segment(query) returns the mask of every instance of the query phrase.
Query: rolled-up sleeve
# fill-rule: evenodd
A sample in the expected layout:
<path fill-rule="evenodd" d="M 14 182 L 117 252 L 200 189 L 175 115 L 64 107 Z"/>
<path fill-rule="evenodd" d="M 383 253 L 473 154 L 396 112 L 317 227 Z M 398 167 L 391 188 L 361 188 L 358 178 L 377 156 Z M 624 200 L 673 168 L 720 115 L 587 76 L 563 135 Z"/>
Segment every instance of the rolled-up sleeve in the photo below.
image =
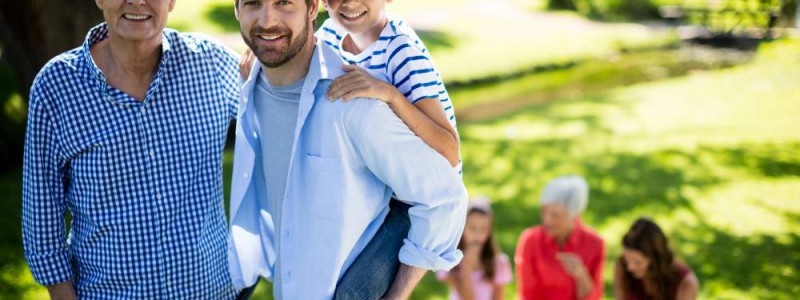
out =
<path fill-rule="evenodd" d="M 369 102 L 364 105 L 365 109 L 360 111 L 361 115 L 350 118 L 359 120 L 355 141 L 356 150 L 367 166 L 374 174 L 394 191 L 398 198 L 412 206 L 409 210 L 411 225 L 409 233 L 399 253 L 399 260 L 407 265 L 429 270 L 444 271 L 449 270 L 460 262 L 463 254 L 457 248 L 464 227 L 466 215 L 467 192 L 461 178 L 444 157 L 428 146 L 407 127 L 390 109 L 386 104 L 373 100 L 364 100 Z"/>
<path fill-rule="evenodd" d="M 66 209 L 65 184 L 65 161 L 60 158 L 56 135 L 57 133 L 54 120 L 39 90 L 34 86 L 31 93 L 24 153 L 23 170 L 22 221 L 24 254 L 35 280 L 42 285 L 53 285 L 73 279 L 69 253 L 66 247 L 66 230 L 64 216 Z"/>

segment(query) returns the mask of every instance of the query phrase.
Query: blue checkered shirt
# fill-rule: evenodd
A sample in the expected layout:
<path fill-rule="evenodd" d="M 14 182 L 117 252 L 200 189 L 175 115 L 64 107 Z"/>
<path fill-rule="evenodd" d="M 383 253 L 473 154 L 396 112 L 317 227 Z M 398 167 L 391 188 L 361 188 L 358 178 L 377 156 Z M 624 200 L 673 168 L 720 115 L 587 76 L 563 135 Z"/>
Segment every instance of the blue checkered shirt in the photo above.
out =
<path fill-rule="evenodd" d="M 82 46 L 57 56 L 40 71 L 31 89 L 24 157 L 22 226 L 25 256 L 35 280 L 44 286 L 72 280 L 81 299 L 232 299 L 237 291 L 232 287 L 226 259 L 226 218 L 223 204 L 222 157 L 228 125 L 238 109 L 238 63 L 234 53 L 201 35 L 185 34 L 167 29 L 163 32 L 162 56 L 157 71 L 142 103 L 106 83 L 105 77 L 92 60 L 90 46 L 109 37 L 107 25 L 101 24 L 91 30 Z M 68 236 L 64 220 L 67 209 L 72 217 Z"/>

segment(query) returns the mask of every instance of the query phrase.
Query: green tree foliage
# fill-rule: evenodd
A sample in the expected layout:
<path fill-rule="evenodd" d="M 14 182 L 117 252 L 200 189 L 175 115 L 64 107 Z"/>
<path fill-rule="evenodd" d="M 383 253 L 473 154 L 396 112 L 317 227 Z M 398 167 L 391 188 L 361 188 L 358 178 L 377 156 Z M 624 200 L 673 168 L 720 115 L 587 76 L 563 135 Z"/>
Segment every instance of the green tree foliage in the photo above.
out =
<path fill-rule="evenodd" d="M 583 15 L 605 20 L 633 20 L 650 19 L 658 17 L 657 10 L 657 6 L 653 0 L 548 0 L 547 8 L 551 10 L 573 10 Z"/>
<path fill-rule="evenodd" d="M 21 165 L 28 92 L 35 76 L 39 70 L 48 60 L 62 52 L 80 45 L 88 29 L 102 21 L 102 14 L 93 1 L 49 0 L 27 0 L 23 1 L 0 1 L 0 134 L 2 138 L 0 142 L 0 171 Z"/>

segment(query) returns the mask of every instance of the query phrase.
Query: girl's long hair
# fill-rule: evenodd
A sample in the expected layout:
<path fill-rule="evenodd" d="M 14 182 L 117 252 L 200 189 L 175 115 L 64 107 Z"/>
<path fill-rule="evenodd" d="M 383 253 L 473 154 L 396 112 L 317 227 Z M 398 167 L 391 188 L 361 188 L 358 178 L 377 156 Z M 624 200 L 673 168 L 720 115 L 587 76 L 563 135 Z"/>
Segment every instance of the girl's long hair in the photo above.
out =
<path fill-rule="evenodd" d="M 469 210 L 467 216 L 474 213 L 486 216 L 490 219 L 490 233 L 481 251 L 480 258 L 481 263 L 484 273 L 484 278 L 489 281 L 493 281 L 496 271 L 495 264 L 497 256 L 500 251 L 496 243 L 494 236 L 493 224 L 494 222 L 493 214 L 477 207 L 474 207 Z M 463 251 L 465 247 L 463 237 L 459 242 L 458 249 Z M 471 276 L 468 274 L 464 274 L 464 276 Z M 456 266 L 455 270 L 458 270 L 458 266 Z"/>
<path fill-rule="evenodd" d="M 644 284 L 645 291 L 653 300 L 668 300 L 675 299 L 678 284 L 680 279 L 679 274 L 675 267 L 675 257 L 668 244 L 668 240 L 658 225 L 649 218 L 639 218 L 632 226 L 622 240 L 623 247 L 632 250 L 640 251 L 650 262 L 647 272 L 642 280 Z M 626 268 L 624 259 L 621 255 L 617 261 L 618 266 L 624 273 L 622 282 L 624 298 L 628 298 L 633 292 L 634 283 L 637 279 Z"/>

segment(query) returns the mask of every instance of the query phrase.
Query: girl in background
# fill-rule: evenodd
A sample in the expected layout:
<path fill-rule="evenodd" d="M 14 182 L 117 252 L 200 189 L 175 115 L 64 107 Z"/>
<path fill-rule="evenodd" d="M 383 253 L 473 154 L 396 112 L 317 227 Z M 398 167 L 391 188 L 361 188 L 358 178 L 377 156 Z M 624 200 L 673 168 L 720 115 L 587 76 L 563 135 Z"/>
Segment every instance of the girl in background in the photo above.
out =
<path fill-rule="evenodd" d="M 512 273 L 508 256 L 500 251 L 493 237 L 493 213 L 488 198 L 478 197 L 471 200 L 469 205 L 465 229 L 458 247 L 463 252 L 464 257 L 459 265 L 449 272 L 437 272 L 437 278 L 450 286 L 450 300 L 478 300 L 503 299 L 503 287 L 512 281 Z"/>

